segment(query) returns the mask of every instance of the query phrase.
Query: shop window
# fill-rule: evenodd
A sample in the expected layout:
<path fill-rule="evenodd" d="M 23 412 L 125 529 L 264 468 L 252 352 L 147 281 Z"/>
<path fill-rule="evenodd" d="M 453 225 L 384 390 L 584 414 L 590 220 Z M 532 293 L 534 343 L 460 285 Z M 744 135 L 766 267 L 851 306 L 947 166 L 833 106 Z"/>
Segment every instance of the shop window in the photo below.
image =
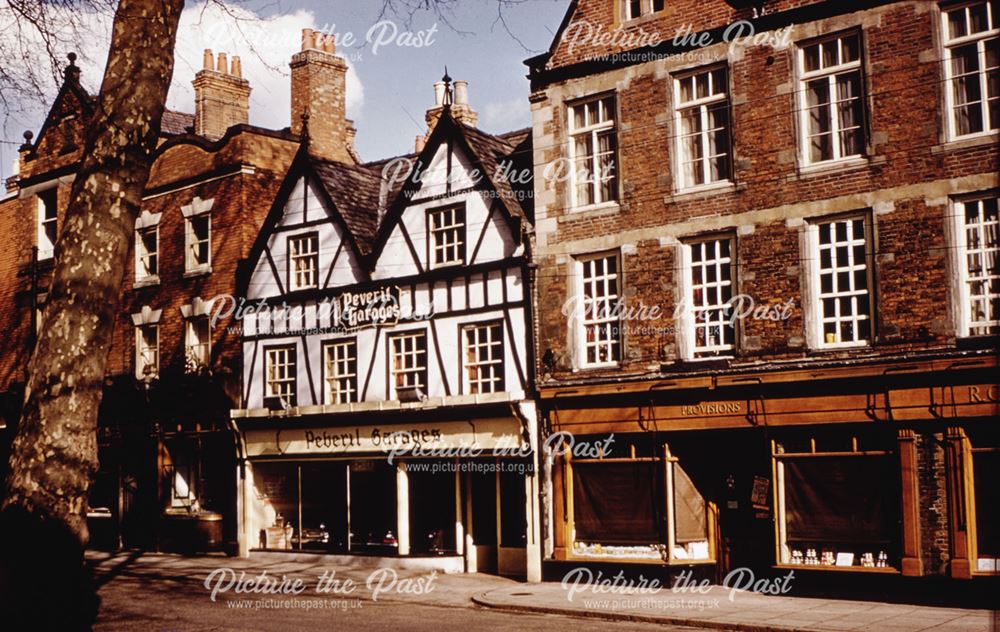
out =
<path fill-rule="evenodd" d="M 617 200 L 617 155 L 615 101 L 614 96 L 603 96 L 574 104 L 569 107 L 570 159 L 572 175 L 573 207 L 583 207 L 611 202 Z"/>
<path fill-rule="evenodd" d="M 53 258 L 58 232 L 57 205 L 57 189 L 54 187 L 37 193 L 37 238 L 38 260 L 46 260 Z"/>
<path fill-rule="evenodd" d="M 430 267 L 434 268 L 452 265 L 461 265 L 465 263 L 465 206 L 453 206 L 440 209 L 434 209 L 428 212 L 428 225 L 429 229 L 431 254 L 430 259 Z"/>
<path fill-rule="evenodd" d="M 833 220 L 815 222 L 808 227 L 807 234 L 809 249 L 807 268 L 811 271 L 810 338 L 816 348 L 837 348 L 870 344 L 872 337 L 872 315 L 870 238 L 867 215 L 860 214 Z"/>
<path fill-rule="evenodd" d="M 326 462 L 324 463 L 304 463 L 300 466 L 301 480 L 301 530 L 294 534 L 292 543 L 294 548 L 329 552 L 347 552 L 347 499 L 348 495 L 347 482 L 347 462 Z"/>
<path fill-rule="evenodd" d="M 800 113 L 800 121 L 803 159 L 806 165 L 860 156 L 864 153 L 865 135 L 861 59 L 861 37 L 859 33 L 851 33 L 807 44 L 799 48 L 800 93 L 804 101 Z"/>
<path fill-rule="evenodd" d="M 774 443 L 778 532 L 779 564 L 838 568 L 859 570 L 872 569 L 890 570 L 899 567 L 900 517 L 900 474 L 898 457 L 890 449 L 860 451 L 858 440 L 852 437 L 850 449 L 845 451 L 835 443 L 809 438 L 807 452 L 790 452 L 786 450 L 792 443 L 801 447 L 801 440 L 792 442 L 779 441 Z M 833 450 L 825 452 L 819 449 L 825 445 Z"/>
<path fill-rule="evenodd" d="M 942 10 L 944 51 L 943 63 L 946 77 L 947 123 L 949 138 L 956 139 L 997 130 L 1000 126 L 1000 37 L 1000 27 L 996 0 L 981 2 L 964 3 Z"/>
<path fill-rule="evenodd" d="M 311 233 L 289 237 L 287 242 L 288 264 L 288 285 L 289 291 L 293 291 L 318 287 L 319 261 L 319 250 L 318 233 Z"/>
<path fill-rule="evenodd" d="M 469 473 L 472 497 L 472 531 L 475 545 L 492 546 L 497 545 L 497 486 L 496 473 L 492 471 L 485 471 L 474 470 Z"/>
<path fill-rule="evenodd" d="M 456 506 L 455 474 L 453 470 L 439 467 L 437 472 L 433 471 L 433 462 L 421 462 L 419 468 L 408 468 L 411 553 L 437 555 L 456 552 L 455 540 Z"/>
<path fill-rule="evenodd" d="M 706 500 L 698 490 L 694 483 L 677 461 L 672 461 L 669 466 L 671 471 L 670 482 L 673 488 L 672 498 L 673 504 L 672 520 L 670 523 L 673 548 L 671 554 L 672 558 L 680 560 L 702 560 L 710 558 L 709 542 L 708 507 Z"/>
<path fill-rule="evenodd" d="M 621 295 L 620 266 L 619 256 L 615 253 L 581 257 L 576 262 L 578 284 L 577 293 L 577 313 L 575 317 L 578 324 L 579 354 L 579 365 L 585 368 L 616 365 L 620 360 L 621 354 L 619 301 Z"/>
<path fill-rule="evenodd" d="M 524 473 L 515 469 L 504 468 L 500 472 L 499 478 L 500 490 L 500 545 L 504 547 L 525 547 L 527 540 L 527 526 L 525 480 Z M 509 466 L 515 463 L 501 460 L 500 464 Z"/>
<path fill-rule="evenodd" d="M 959 302 L 957 307 L 959 336 L 991 335 L 1000 332 L 1000 220 L 998 216 L 998 197 L 994 194 L 972 199 L 966 199 L 955 203 L 953 215 L 956 222 L 954 232 L 958 252 L 957 263 L 959 278 L 959 285 L 956 292 Z"/>
<path fill-rule="evenodd" d="M 185 441 L 173 441 L 166 445 L 171 465 L 168 473 L 171 481 L 171 507 L 191 507 L 197 498 L 198 482 L 197 460 L 194 454 L 193 446 Z"/>
<path fill-rule="evenodd" d="M 713 183 L 728 181 L 731 177 L 730 172 L 729 107 L 727 71 L 725 67 L 718 67 L 678 76 L 674 82 L 674 90 L 677 143 L 679 162 L 679 189 L 687 189 Z"/>
<path fill-rule="evenodd" d="M 367 460 L 351 462 L 350 479 L 352 501 L 350 511 L 350 551 L 395 555 L 398 550 L 398 541 L 396 503 L 397 499 L 396 468 L 382 461 Z M 411 515 L 417 510 L 411 503 Z"/>
<path fill-rule="evenodd" d="M 259 529 L 257 536 L 257 549 L 284 550 L 293 549 L 292 544 L 299 522 L 299 490 L 298 466 L 290 463 L 254 463 L 252 468 L 254 492 L 257 504 L 263 509 L 256 522 Z"/>
<path fill-rule="evenodd" d="M 972 571 L 979 573 L 1000 573 L 1000 507 L 996 490 L 997 481 L 1000 481 L 1000 448 L 972 447 L 972 459 L 974 475 L 975 523 L 975 549 L 976 561 Z"/>
<path fill-rule="evenodd" d="M 491 393 L 504 391 L 504 346 L 502 325 L 497 323 L 469 325 L 463 328 L 465 381 L 464 386 L 465 392 L 469 394 Z"/>

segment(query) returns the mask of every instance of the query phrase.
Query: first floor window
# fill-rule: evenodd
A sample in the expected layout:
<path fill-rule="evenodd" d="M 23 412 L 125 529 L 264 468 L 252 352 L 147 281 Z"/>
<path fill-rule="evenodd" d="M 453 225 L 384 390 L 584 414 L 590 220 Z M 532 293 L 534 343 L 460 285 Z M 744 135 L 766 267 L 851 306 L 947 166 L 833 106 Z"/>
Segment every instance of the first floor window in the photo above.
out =
<path fill-rule="evenodd" d="M 574 206 L 580 207 L 617 200 L 617 153 L 615 101 L 613 96 L 606 96 L 572 105 L 570 109 L 570 145 L 574 201 Z"/>
<path fill-rule="evenodd" d="M 872 335 L 871 275 L 870 254 L 867 246 L 868 240 L 867 220 L 864 214 L 852 217 L 817 223 L 810 227 L 810 267 L 813 271 L 813 292 L 816 311 L 816 331 L 819 347 L 847 346 L 868 343 Z"/>
<path fill-rule="evenodd" d="M 804 99 L 801 124 L 804 142 L 804 158 L 808 164 L 862 155 L 864 149 L 863 96 L 861 62 L 861 38 L 859 33 L 852 33 L 806 45 L 800 49 L 800 89 Z"/>
<path fill-rule="evenodd" d="M 947 82 L 948 126 L 951 138 L 955 138 L 1000 129 L 1000 36 L 996 0 L 964 3 L 942 10 L 944 41 L 944 65 Z"/>
<path fill-rule="evenodd" d="M 37 237 L 38 259 L 45 260 L 53 257 L 57 236 L 57 189 L 53 187 L 37 194 Z"/>
<path fill-rule="evenodd" d="M 339 340 L 326 343 L 324 347 L 324 365 L 326 384 L 326 403 L 333 404 L 344 404 L 358 401 L 357 372 L 357 347 L 356 340 L 352 338 L 348 340 Z"/>
<path fill-rule="evenodd" d="M 158 275 L 158 226 L 154 226 L 138 229 L 136 233 L 136 280 L 138 281 Z"/>
<path fill-rule="evenodd" d="M 464 328 L 464 342 L 465 348 L 464 359 L 466 393 L 473 394 L 499 392 L 504 390 L 504 353 L 503 330 L 500 322 L 481 325 L 471 325 Z"/>
<path fill-rule="evenodd" d="M 265 355 L 266 360 L 265 375 L 266 380 L 265 387 L 265 398 L 278 398 L 282 405 L 292 406 L 296 405 L 296 350 L 294 346 L 267 348 Z"/>
<path fill-rule="evenodd" d="M 153 377 L 157 375 L 159 367 L 159 349 L 158 324 L 146 324 L 136 327 L 136 374 L 138 378 Z"/>
<path fill-rule="evenodd" d="M 619 260 L 617 254 L 583 258 L 577 261 L 579 277 L 579 311 L 577 315 L 579 332 L 581 339 L 581 365 L 585 367 L 614 364 L 621 360 L 619 300 L 620 288 Z"/>
<path fill-rule="evenodd" d="M 296 290 L 318 287 L 318 233 L 310 233 L 310 234 L 288 237 L 289 290 Z"/>
<path fill-rule="evenodd" d="M 208 212 L 186 217 L 186 231 L 185 238 L 186 244 L 185 271 L 200 271 L 208 267 L 211 262 L 210 238 L 211 234 L 211 216 Z"/>
<path fill-rule="evenodd" d="M 210 325 L 208 317 L 196 317 L 187 319 L 185 325 L 185 367 L 188 372 L 196 372 L 206 369 L 210 363 Z"/>
<path fill-rule="evenodd" d="M 684 245 L 685 252 L 684 259 L 687 269 L 685 282 L 686 334 L 694 356 L 709 355 L 731 351 L 735 346 L 735 329 L 732 311 L 734 263 L 731 238 L 725 237 L 694 241 Z"/>
<path fill-rule="evenodd" d="M 427 340 L 425 331 L 418 331 L 396 335 L 390 338 L 392 382 L 397 393 L 401 389 L 418 389 L 427 395 Z"/>
<path fill-rule="evenodd" d="M 664 0 L 625 0 L 625 20 L 635 19 L 645 15 L 663 10 L 664 6 Z"/>
<path fill-rule="evenodd" d="M 431 267 L 437 267 L 465 263 L 465 209 L 462 205 L 429 211 L 428 216 L 431 252 Z"/>
<path fill-rule="evenodd" d="M 957 233 L 960 283 L 960 335 L 988 335 L 1000 332 L 1000 245 L 997 196 L 993 195 L 975 199 L 967 199 L 956 204 Z"/>

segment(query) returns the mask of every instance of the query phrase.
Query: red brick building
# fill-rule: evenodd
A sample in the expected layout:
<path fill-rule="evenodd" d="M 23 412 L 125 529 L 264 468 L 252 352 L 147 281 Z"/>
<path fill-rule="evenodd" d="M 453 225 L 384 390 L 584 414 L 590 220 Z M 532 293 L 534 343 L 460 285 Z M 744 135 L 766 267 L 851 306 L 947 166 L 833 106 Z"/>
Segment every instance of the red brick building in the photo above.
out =
<path fill-rule="evenodd" d="M 299 146 L 304 114 L 326 121 L 311 128 L 312 151 L 322 157 L 353 163 L 353 126 L 344 116 L 346 66 L 325 39 L 309 33 L 304 33 L 303 50 L 292 59 L 292 103 L 299 108 L 290 129 L 270 130 L 248 125 L 250 84 L 241 76 L 240 59 L 206 51 L 204 68 L 195 75 L 196 114 L 167 111 L 164 115 L 162 137 L 148 183 L 122 288 L 120 317 L 115 326 L 99 423 L 100 471 L 92 487 L 91 510 L 92 543 L 132 546 L 190 547 L 193 524 L 235 546 L 236 447 L 229 412 L 240 405 L 241 346 L 235 318 L 237 269 L 249 251 Z M 81 153 L 82 128 L 96 101 L 79 84 L 79 70 L 70 62 L 63 85 L 37 138 L 27 135 L 20 154 L 19 174 L 7 184 L 7 194 L 0 203 L 0 236 L 4 246 L 0 260 L 0 390 L 8 440 L 16 429 L 34 328 L 43 326 L 45 294 L 59 230 Z"/>
<path fill-rule="evenodd" d="M 535 167 L 536 351 L 543 432 L 571 431 L 580 450 L 549 452 L 542 498 L 549 575 L 567 564 L 646 564 L 666 574 L 689 568 L 717 578 L 740 565 L 810 579 L 836 577 L 885 587 L 927 574 L 977 581 L 1000 570 L 1000 529 L 995 482 L 1000 462 L 996 357 L 1000 317 L 998 254 L 998 2 L 892 2 L 577 0 L 572 2 L 548 53 L 529 59 Z"/>

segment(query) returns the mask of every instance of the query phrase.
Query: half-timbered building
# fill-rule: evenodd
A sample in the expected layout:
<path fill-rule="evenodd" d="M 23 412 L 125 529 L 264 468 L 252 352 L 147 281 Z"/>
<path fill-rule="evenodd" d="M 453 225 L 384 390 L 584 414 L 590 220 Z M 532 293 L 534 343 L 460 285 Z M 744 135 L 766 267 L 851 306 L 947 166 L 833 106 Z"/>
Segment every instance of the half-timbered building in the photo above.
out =
<path fill-rule="evenodd" d="M 241 537 L 244 549 L 297 550 L 436 558 L 434 564 L 452 571 L 492 571 L 538 579 L 540 570 L 531 347 L 529 322 L 530 136 L 528 130 L 496 136 L 475 129 L 463 82 L 436 85 L 437 105 L 428 112 L 429 137 L 419 139 L 416 154 L 359 166 L 316 157 L 305 140 L 242 273 L 243 406 L 232 414 L 241 434 L 245 465 L 240 494 Z"/>

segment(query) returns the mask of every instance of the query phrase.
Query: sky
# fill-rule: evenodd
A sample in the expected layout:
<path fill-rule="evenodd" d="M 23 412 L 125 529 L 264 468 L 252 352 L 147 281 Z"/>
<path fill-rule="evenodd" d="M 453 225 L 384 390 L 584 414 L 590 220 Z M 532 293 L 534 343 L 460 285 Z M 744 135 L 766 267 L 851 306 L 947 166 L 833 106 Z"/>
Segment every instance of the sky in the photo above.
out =
<path fill-rule="evenodd" d="M 526 59 L 547 49 L 570 0 L 522 0 L 502 8 L 507 28 L 497 22 L 498 0 L 444 0 L 450 5 L 443 16 L 428 11 L 380 16 L 383 0 L 225 0 L 233 3 L 225 7 L 190 2 L 180 20 L 173 82 L 166 106 L 191 113 L 194 109 L 191 82 L 201 66 L 205 47 L 241 57 L 244 75 L 251 83 L 250 123 L 277 129 L 290 124 L 288 61 L 299 48 L 302 27 L 336 34 L 339 53 L 348 60 L 347 109 L 357 128 L 356 148 L 365 161 L 412 151 L 415 135 L 425 132 L 424 111 L 433 104 L 433 84 L 447 71 L 452 78 L 469 81 L 469 102 L 479 114 L 479 128 L 496 133 L 525 127 L 530 124 Z M 17 103 L 19 112 L 5 116 L 0 127 L 0 181 L 12 174 L 12 165 L 25 128 L 37 132 L 59 85 L 52 80 L 47 102 Z M 85 37 L 75 44 L 84 87 L 94 94 L 99 86 L 108 47 L 110 16 L 90 16 Z M 38 45 L 36 55 L 45 54 Z"/>

